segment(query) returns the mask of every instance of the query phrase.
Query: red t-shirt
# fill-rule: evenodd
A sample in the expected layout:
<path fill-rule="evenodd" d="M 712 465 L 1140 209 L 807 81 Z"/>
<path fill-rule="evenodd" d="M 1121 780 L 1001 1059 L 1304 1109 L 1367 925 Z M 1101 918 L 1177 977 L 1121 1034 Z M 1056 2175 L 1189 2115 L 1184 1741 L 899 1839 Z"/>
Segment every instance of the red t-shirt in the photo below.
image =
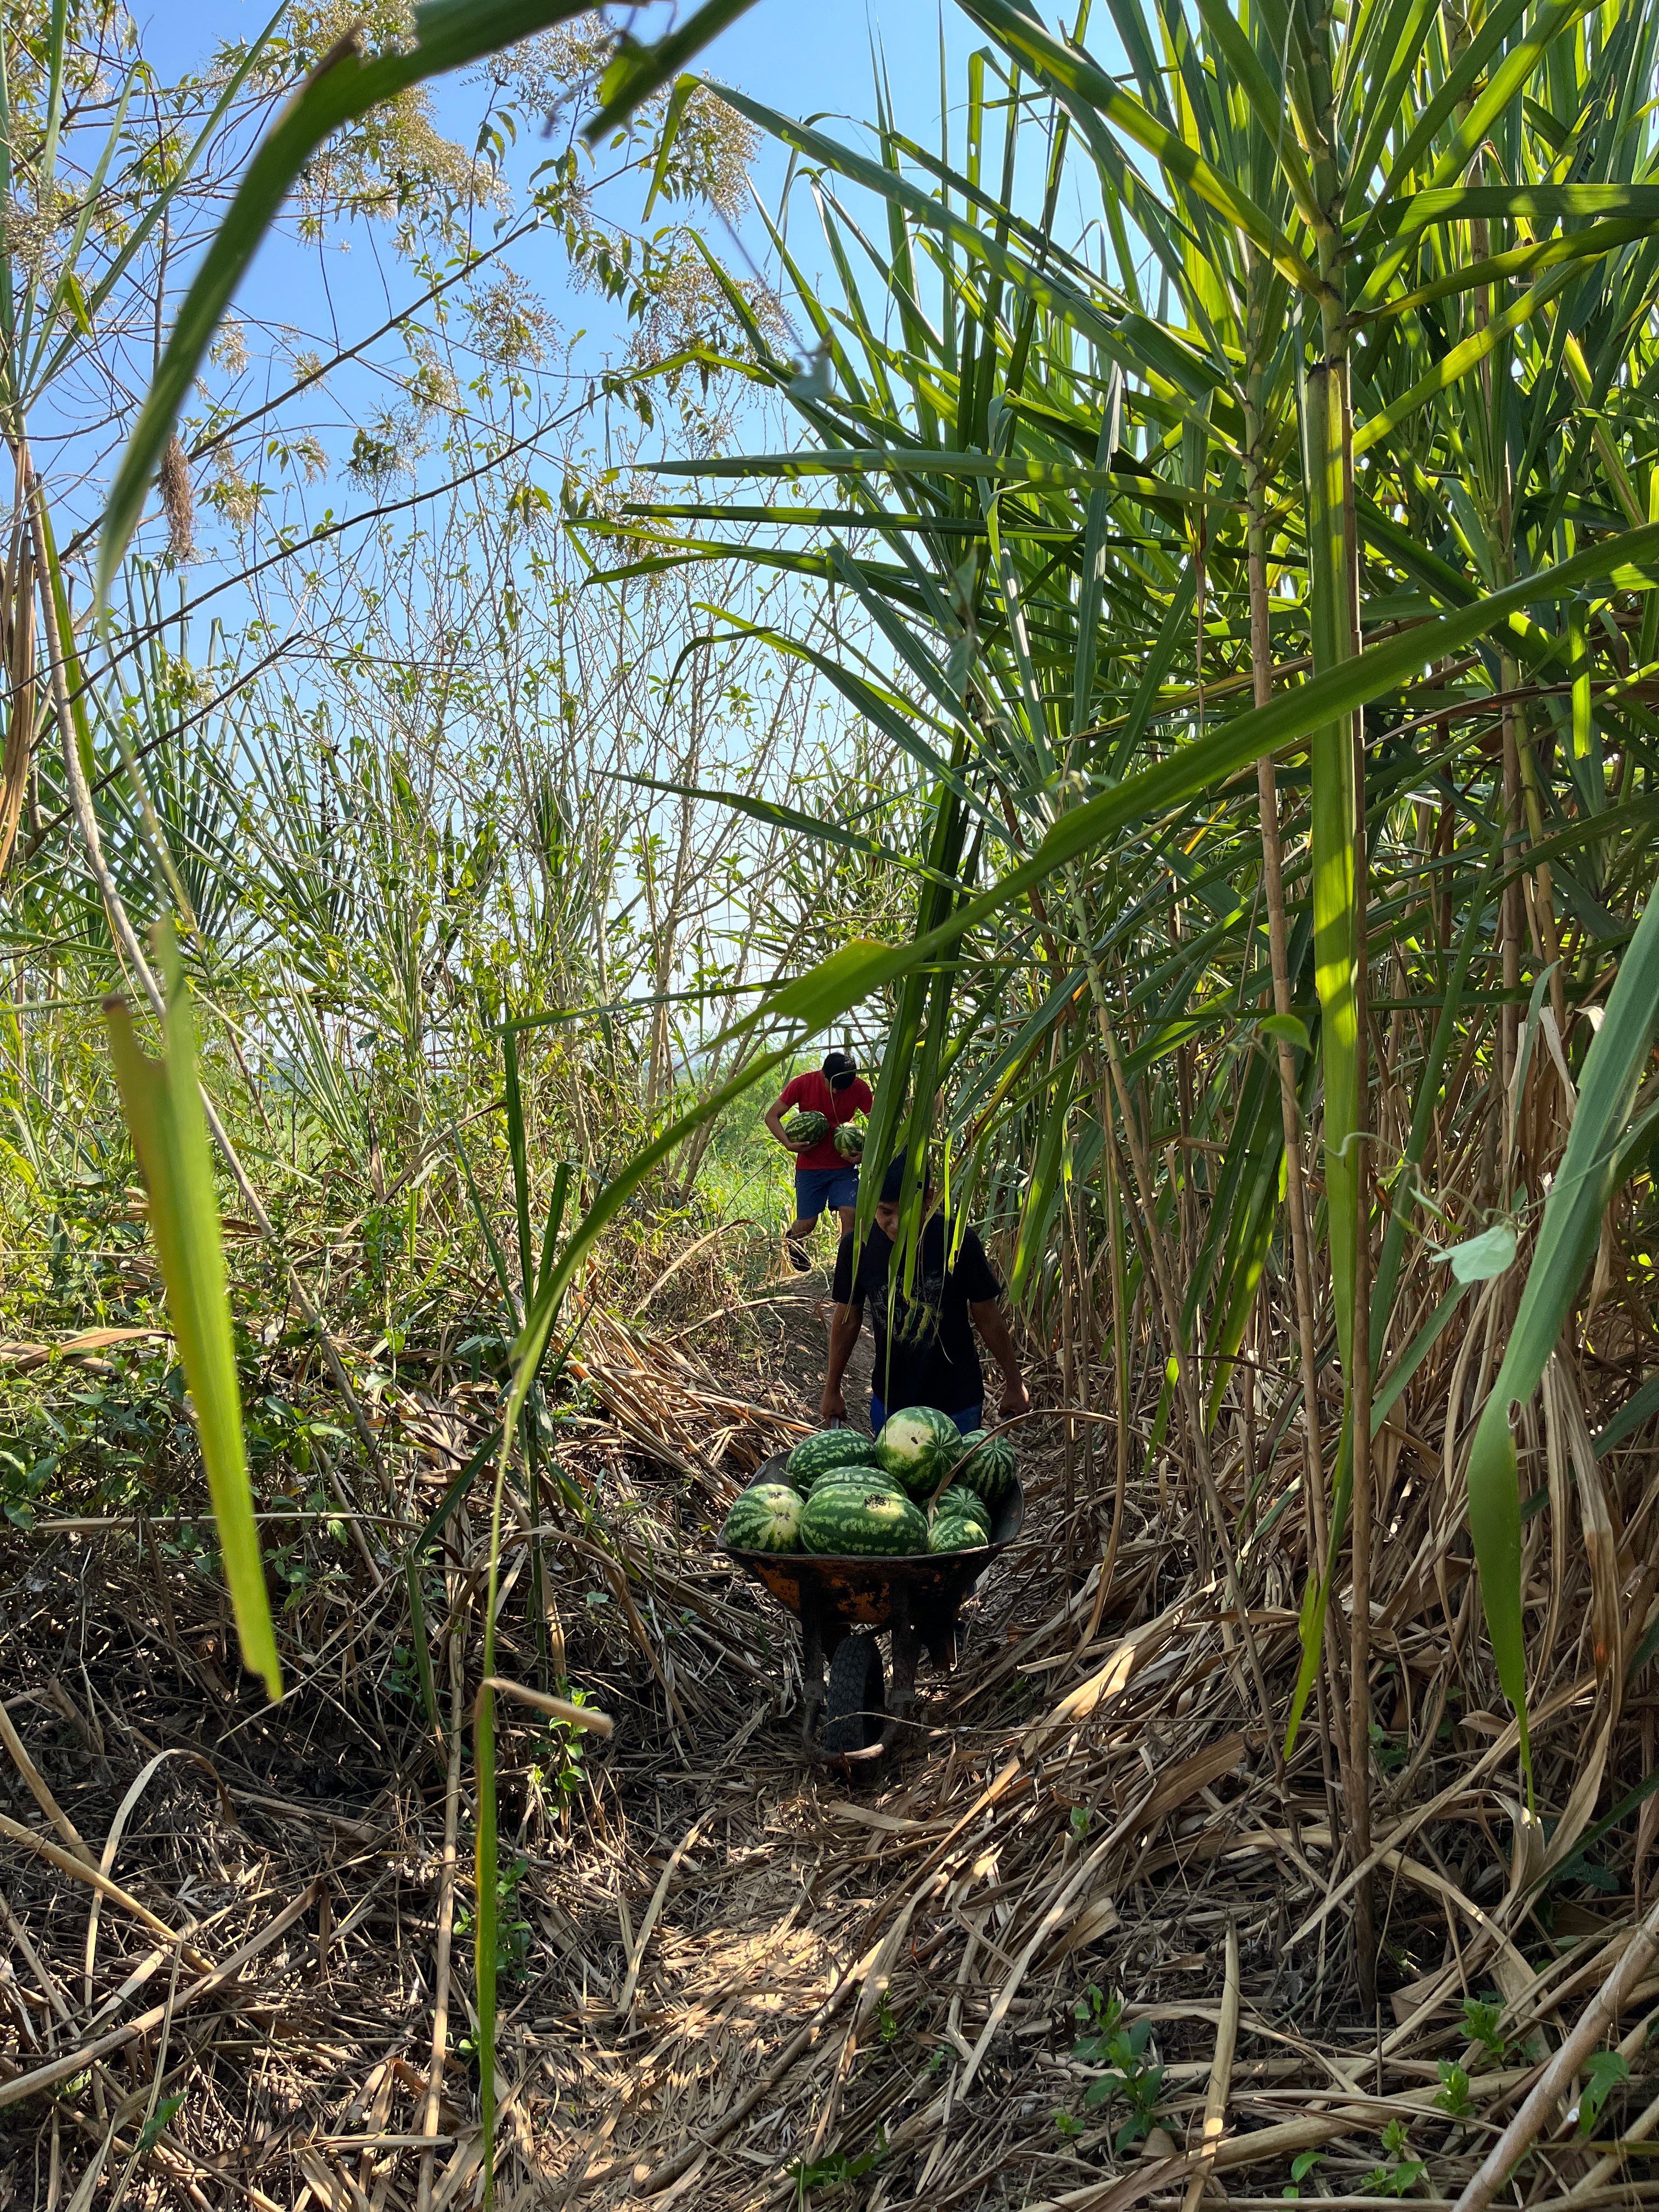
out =
<path fill-rule="evenodd" d="M 793 1078 L 781 1093 L 781 1103 L 786 1112 L 793 1108 L 824 1114 L 830 1123 L 830 1132 L 820 1143 L 794 1153 L 797 1168 L 811 1170 L 834 1169 L 857 1164 L 844 1161 L 833 1145 L 835 1127 L 854 1118 L 860 1111 L 867 1115 L 872 1109 L 873 1099 L 869 1086 L 859 1077 L 839 1091 L 833 1091 L 827 1077 L 816 1069 Z"/>

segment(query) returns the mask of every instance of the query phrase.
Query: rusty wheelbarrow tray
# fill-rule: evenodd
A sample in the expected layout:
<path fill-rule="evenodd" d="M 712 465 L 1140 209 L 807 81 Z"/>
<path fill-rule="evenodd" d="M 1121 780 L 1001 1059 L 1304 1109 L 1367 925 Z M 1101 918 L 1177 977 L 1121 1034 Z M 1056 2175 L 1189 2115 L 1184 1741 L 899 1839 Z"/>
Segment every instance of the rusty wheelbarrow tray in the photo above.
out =
<path fill-rule="evenodd" d="M 882 1557 L 775 1553 L 722 1546 L 723 1550 L 800 1620 L 805 1698 L 801 1741 L 811 1755 L 837 1766 L 879 1759 L 892 1744 L 914 1702 L 915 1674 L 924 1645 L 934 1664 L 947 1669 L 955 1661 L 959 1608 L 996 1556 L 1017 1539 L 1024 1525 L 1024 1492 L 1017 1480 L 994 1511 L 989 1545 L 963 1553 Z M 749 1485 L 784 1480 L 785 1453 L 763 1462 Z M 875 1631 L 892 1631 L 893 1674 L 890 1694 Z"/>

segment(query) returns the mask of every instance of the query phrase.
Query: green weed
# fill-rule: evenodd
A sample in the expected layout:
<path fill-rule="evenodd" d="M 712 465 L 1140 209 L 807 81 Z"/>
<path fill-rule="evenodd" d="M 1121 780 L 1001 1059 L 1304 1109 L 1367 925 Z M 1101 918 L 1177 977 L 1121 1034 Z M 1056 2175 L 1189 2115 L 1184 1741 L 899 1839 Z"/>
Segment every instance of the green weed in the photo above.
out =
<path fill-rule="evenodd" d="M 1407 2123 L 1397 2118 L 1389 2123 L 1381 2137 L 1385 2160 L 1371 2169 L 1361 2180 L 1359 2189 L 1365 2194 L 1404 2198 L 1417 2184 L 1426 2170 L 1425 2161 L 1407 2156 Z"/>
<path fill-rule="evenodd" d="M 789 2179 L 795 2183 L 797 2208 L 805 2208 L 814 2192 L 838 2188 L 864 2179 L 886 2160 L 889 2149 L 884 2130 L 872 2150 L 850 2157 L 836 2154 L 811 2161 L 798 2160 L 785 2170 Z"/>
<path fill-rule="evenodd" d="M 530 1865 L 522 1856 L 507 1868 L 498 1869 L 495 1884 L 496 1896 L 495 1957 L 497 1978 L 516 1983 L 523 1980 L 533 1940 L 533 1931 L 517 1905 L 517 1890 Z M 474 1909 L 463 1904 L 455 1912 L 454 1930 L 456 1936 L 470 1942 L 477 1930 Z"/>
<path fill-rule="evenodd" d="M 1120 2154 L 1150 2132 L 1163 2090 L 1164 2069 L 1146 2062 L 1152 2024 L 1145 2019 L 1124 2027 L 1124 2001 L 1119 1993 L 1106 1996 L 1097 1984 L 1090 1984 L 1074 2008 L 1074 2018 L 1088 2031 L 1073 2043 L 1073 2056 L 1081 2063 L 1108 2069 L 1090 2084 L 1083 2100 L 1087 2109 L 1107 2106 L 1109 2122 L 1112 2106 L 1121 2099 L 1127 2113 L 1114 2136 L 1114 2147 Z"/>
<path fill-rule="evenodd" d="M 1469 2077 L 1462 2067 L 1454 2062 L 1443 2059 L 1438 2062 L 1437 2069 L 1441 2086 L 1433 2100 L 1436 2106 L 1454 2118 L 1463 2118 L 1472 2112 Z"/>
<path fill-rule="evenodd" d="M 1300 2195 L 1300 2184 L 1324 2160 L 1325 2154 L 1319 2149 L 1308 2149 L 1298 2154 L 1291 2160 L 1291 2182 L 1283 2187 L 1282 2195 L 1285 2199 L 1298 2199 Z"/>

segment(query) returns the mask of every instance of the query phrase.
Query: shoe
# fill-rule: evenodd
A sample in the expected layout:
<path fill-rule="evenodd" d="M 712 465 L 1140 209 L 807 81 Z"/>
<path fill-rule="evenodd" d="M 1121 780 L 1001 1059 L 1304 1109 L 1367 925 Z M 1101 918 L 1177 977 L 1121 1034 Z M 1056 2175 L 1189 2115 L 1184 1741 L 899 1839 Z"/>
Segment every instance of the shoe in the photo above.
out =
<path fill-rule="evenodd" d="M 810 1259 L 805 1250 L 799 1243 L 786 1239 L 786 1252 L 790 1267 L 797 1273 L 805 1273 L 810 1271 L 811 1264 Z"/>

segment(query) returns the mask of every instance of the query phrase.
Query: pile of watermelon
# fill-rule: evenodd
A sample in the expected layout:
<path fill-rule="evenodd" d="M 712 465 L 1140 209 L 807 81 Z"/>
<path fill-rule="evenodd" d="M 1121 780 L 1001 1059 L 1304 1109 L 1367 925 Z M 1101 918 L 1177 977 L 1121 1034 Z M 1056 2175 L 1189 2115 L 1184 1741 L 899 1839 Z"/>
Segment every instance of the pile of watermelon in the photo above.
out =
<path fill-rule="evenodd" d="M 979 1431 L 963 1437 L 950 1417 L 928 1407 L 912 1407 L 891 1415 L 874 1440 L 837 1428 L 805 1437 L 788 1455 L 782 1480 L 755 1485 L 742 1493 L 729 1512 L 721 1536 L 729 1548 L 781 1553 L 798 1553 L 837 1557 L 902 1556 L 964 1551 L 988 1547 L 996 1508 L 1015 1482 L 1015 1456 L 1006 1439 Z"/>

